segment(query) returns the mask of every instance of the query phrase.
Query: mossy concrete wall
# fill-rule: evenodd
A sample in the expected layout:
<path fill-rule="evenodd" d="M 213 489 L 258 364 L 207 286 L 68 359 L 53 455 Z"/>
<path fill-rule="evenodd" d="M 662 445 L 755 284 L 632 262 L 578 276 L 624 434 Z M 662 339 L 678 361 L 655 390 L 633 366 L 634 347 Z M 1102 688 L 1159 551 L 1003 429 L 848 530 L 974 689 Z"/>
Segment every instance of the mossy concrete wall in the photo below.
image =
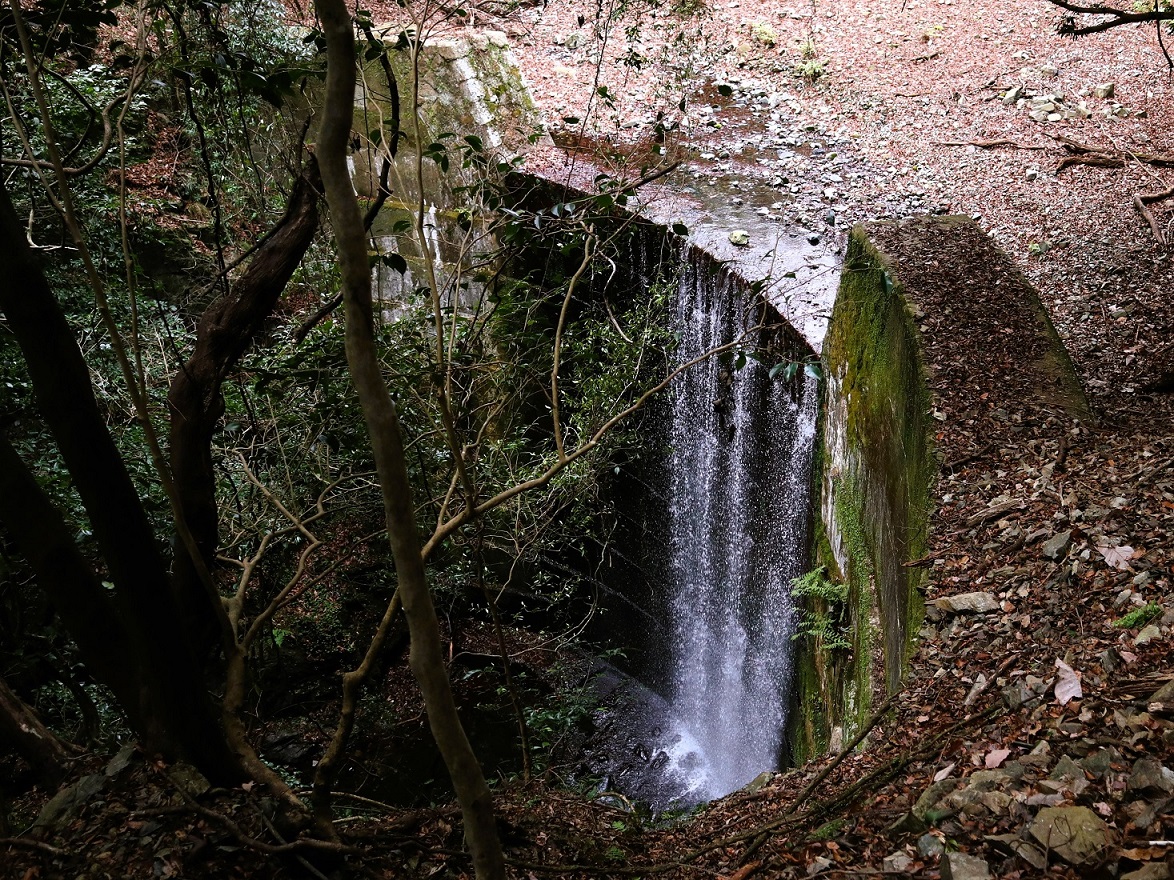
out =
<path fill-rule="evenodd" d="M 412 203 L 418 195 L 415 161 L 419 151 L 438 141 L 449 148 L 449 171 L 444 171 L 432 160 L 424 161 L 425 191 L 432 204 L 452 204 L 452 189 L 469 184 L 468 175 L 461 173 L 463 138 L 476 136 L 493 162 L 507 161 L 522 153 L 543 130 L 539 113 L 504 34 L 494 31 L 470 32 L 457 36 L 429 39 L 421 46 L 416 65 L 398 26 L 390 25 L 379 28 L 399 93 L 400 135 L 391 186 L 397 201 Z M 379 59 L 365 62 L 356 91 L 354 129 L 359 136 L 359 148 L 354 155 L 354 179 L 358 195 L 373 198 L 378 192 L 381 161 L 385 156 L 394 112 L 391 90 Z M 413 95 L 419 95 L 413 108 Z"/>
<path fill-rule="evenodd" d="M 851 234 L 840 286 L 824 345 L 825 405 L 817 470 L 819 511 L 815 549 L 816 563 L 825 566 L 830 578 L 848 585 L 846 607 L 836 611 L 849 648 L 807 644 L 797 663 L 804 725 L 792 736 L 797 756 L 812 756 L 850 739 L 867 719 L 876 697 L 899 686 L 923 615 L 921 596 L 923 569 L 907 564 L 924 556 L 931 501 L 930 489 L 937 470 L 931 447 L 931 402 L 914 313 L 891 264 L 870 240 L 866 228 L 856 227 Z M 807 609 L 818 614 L 830 609 Z"/>
<path fill-rule="evenodd" d="M 479 292 L 464 273 L 494 247 L 477 221 L 477 190 L 486 180 L 503 179 L 518 158 L 543 131 L 541 118 L 504 34 L 495 31 L 465 32 L 425 41 L 415 56 L 400 26 L 386 24 L 375 31 L 383 41 L 398 98 L 397 102 L 380 58 L 365 61 L 356 89 L 354 114 L 355 148 L 352 153 L 352 177 L 357 194 L 368 203 L 378 196 L 384 162 L 389 159 L 396 115 L 400 130 L 388 179 L 391 194 L 370 229 L 381 253 L 398 253 L 409 266 L 405 274 L 381 263 L 374 269 L 377 296 L 390 316 L 397 312 L 397 303 L 412 301 L 412 292 L 427 281 L 422 246 L 429 248 L 445 301 L 475 302 Z M 415 227 L 421 192 L 425 206 L 424 243 L 404 231 Z M 438 153 L 420 158 L 435 143 L 444 145 L 446 164 L 437 161 Z M 368 53 L 370 45 L 360 38 L 359 53 Z M 475 165 L 470 162 L 474 145 L 479 145 Z M 458 209 L 472 209 L 466 217 L 459 216 Z"/>

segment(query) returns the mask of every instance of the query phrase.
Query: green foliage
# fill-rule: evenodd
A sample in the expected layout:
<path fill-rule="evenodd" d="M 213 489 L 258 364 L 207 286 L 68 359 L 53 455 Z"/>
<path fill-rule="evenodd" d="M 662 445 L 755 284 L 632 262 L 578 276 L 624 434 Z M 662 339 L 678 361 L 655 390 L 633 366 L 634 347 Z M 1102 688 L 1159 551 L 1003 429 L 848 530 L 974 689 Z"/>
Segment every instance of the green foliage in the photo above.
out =
<path fill-rule="evenodd" d="M 1123 629 L 1134 629 L 1143 627 L 1163 614 L 1163 609 L 1161 605 L 1154 603 L 1150 603 L 1133 610 L 1117 620 L 1113 621 L 1112 626 Z"/>
<path fill-rule="evenodd" d="M 825 566 L 820 567 L 792 580 L 791 587 L 791 593 L 792 597 L 804 599 L 809 598 L 815 598 L 827 603 L 842 603 L 848 601 L 848 584 L 834 582 L 828 579 Z"/>
<path fill-rule="evenodd" d="M 778 35 L 774 28 L 767 22 L 756 22 L 750 25 L 751 35 L 754 41 L 766 47 L 771 48 L 775 47 L 778 43 Z"/>
<path fill-rule="evenodd" d="M 847 601 L 849 597 L 849 584 L 830 581 L 827 576 L 826 568 L 822 566 L 792 580 L 791 595 L 802 602 L 804 606 L 799 614 L 799 619 L 793 639 L 809 638 L 817 648 L 830 651 L 850 649 L 853 644 L 844 629 L 847 619 Z"/>

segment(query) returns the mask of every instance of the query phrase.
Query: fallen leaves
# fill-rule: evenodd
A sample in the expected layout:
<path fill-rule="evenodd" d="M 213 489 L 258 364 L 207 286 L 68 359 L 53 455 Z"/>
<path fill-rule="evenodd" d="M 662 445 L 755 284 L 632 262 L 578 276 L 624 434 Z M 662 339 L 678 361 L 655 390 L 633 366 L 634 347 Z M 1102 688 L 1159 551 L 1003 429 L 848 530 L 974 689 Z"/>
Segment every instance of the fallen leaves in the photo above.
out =
<path fill-rule="evenodd" d="M 1058 659 L 1054 663 L 1057 670 L 1057 676 L 1054 688 L 1054 692 L 1057 702 L 1062 706 L 1074 699 L 1081 699 L 1083 695 L 1080 677 L 1080 673 L 1074 670 L 1062 660 Z"/>
<path fill-rule="evenodd" d="M 1097 546 L 1096 548 L 1109 566 L 1115 569 L 1122 570 L 1131 570 L 1130 561 L 1135 555 L 1134 548 L 1128 545 L 1115 546 Z"/>

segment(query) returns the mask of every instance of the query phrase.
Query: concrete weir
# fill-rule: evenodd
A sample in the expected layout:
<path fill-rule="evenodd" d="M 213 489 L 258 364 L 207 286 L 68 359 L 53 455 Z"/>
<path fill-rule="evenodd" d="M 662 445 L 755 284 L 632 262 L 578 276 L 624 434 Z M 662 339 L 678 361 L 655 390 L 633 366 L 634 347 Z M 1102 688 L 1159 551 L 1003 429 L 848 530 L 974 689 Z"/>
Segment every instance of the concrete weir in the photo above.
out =
<path fill-rule="evenodd" d="M 966 217 L 920 217 L 901 222 L 861 224 L 853 229 L 823 352 L 826 377 L 820 487 L 820 526 L 815 553 L 832 578 L 846 584 L 845 630 L 851 642 L 851 651 L 810 652 L 800 662 L 800 693 L 806 709 L 795 747 L 799 754 L 813 754 L 851 737 L 868 718 L 870 706 L 898 687 L 916 643 L 927 582 L 926 556 L 932 545 L 935 482 L 942 464 L 934 453 L 935 438 L 952 429 L 973 432 L 989 443 L 1012 436 L 1023 420 L 1043 417 L 1088 418 L 1088 407 L 1072 365 L 1032 285 L 974 221 Z M 1013 346 L 995 344 L 1006 336 L 1013 327 Z"/>

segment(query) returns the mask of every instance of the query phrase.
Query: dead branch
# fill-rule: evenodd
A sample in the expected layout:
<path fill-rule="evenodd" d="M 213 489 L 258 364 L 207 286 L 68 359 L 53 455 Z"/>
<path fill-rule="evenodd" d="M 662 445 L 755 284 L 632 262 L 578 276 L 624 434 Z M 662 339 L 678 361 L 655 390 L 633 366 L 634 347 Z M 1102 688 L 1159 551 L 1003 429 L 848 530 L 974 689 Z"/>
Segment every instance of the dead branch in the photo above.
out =
<path fill-rule="evenodd" d="M 1148 206 L 1152 204 L 1169 198 L 1174 197 L 1174 186 L 1160 192 L 1154 193 L 1138 193 L 1133 196 L 1133 205 L 1148 223 L 1158 243 L 1164 247 L 1168 243 L 1164 230 Z"/>
<path fill-rule="evenodd" d="M 8 837 L 4 838 L 0 838 L 0 847 L 21 847 L 25 848 L 36 849 L 51 855 L 59 857 L 66 854 L 65 850 L 50 845 L 41 841 L 27 838 L 15 837 Z"/>
<path fill-rule="evenodd" d="M 1048 0 L 1051 4 L 1074 14 L 1082 15 L 1105 16 L 1104 20 L 1091 24 L 1076 25 L 1075 15 L 1065 16 L 1058 25 L 1057 32 L 1063 36 L 1079 37 L 1107 31 L 1114 28 L 1130 24 L 1153 22 L 1159 23 L 1174 19 L 1174 13 L 1157 5 L 1152 11 L 1136 12 L 1113 8 L 1096 3 L 1089 5 L 1062 0 Z"/>
<path fill-rule="evenodd" d="M 980 140 L 940 142 L 938 146 L 972 146 L 983 149 L 989 149 L 1004 146 L 1028 150 L 1042 150 L 1046 147 L 1033 145 L 1025 145 L 1021 144 L 1016 141 L 1007 139 L 996 139 L 992 140 Z"/>
<path fill-rule="evenodd" d="M 1124 167 L 1126 158 L 1156 167 L 1174 167 L 1174 156 L 1127 150 L 1123 150 L 1082 143 L 1063 135 L 1049 135 L 1063 146 L 1070 155 L 1063 158 L 1057 167 L 1057 173 L 1070 165 L 1081 164 L 1105 167 Z"/>

